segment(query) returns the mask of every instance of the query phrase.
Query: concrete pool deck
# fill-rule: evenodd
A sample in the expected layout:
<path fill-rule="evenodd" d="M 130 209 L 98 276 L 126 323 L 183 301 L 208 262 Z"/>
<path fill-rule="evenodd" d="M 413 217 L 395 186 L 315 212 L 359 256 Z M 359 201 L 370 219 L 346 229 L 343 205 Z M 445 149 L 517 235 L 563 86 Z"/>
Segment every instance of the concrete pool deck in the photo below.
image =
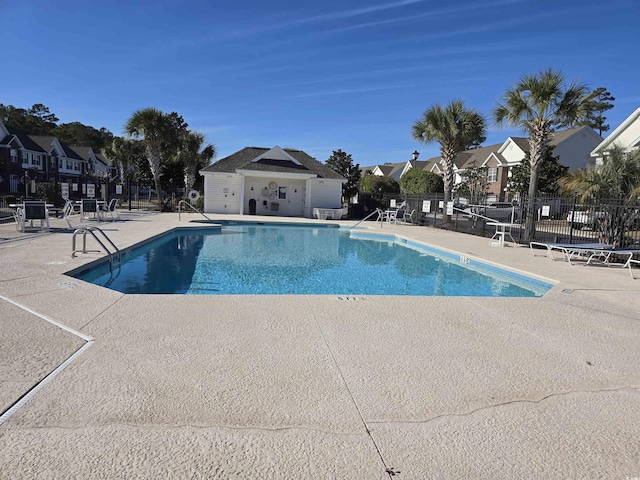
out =
<path fill-rule="evenodd" d="M 373 479 L 476 478 L 497 479 L 640 478 L 640 279 L 632 281 L 628 269 L 575 265 L 533 256 L 527 247 L 491 247 L 488 239 L 425 227 L 367 225 L 374 230 L 395 234 L 525 272 L 557 284 L 543 298 L 423 297 L 363 296 L 346 299 L 336 296 L 239 296 L 125 295 L 65 276 L 65 272 L 104 256 L 93 253 L 71 258 L 71 230 L 30 236 L 15 232 L 15 225 L 0 226 L 1 412 L 32 391 L 0 426 L 0 478 L 308 478 Z M 177 226 L 187 226 L 196 215 L 159 214 L 127 215 L 125 221 L 100 225 L 120 249 Z M 33 394 L 32 389 L 82 347 L 83 351 Z M 216 218 L 249 220 L 245 217 L 211 215 Z M 52 226 L 64 226 L 60 219 L 52 219 Z"/>

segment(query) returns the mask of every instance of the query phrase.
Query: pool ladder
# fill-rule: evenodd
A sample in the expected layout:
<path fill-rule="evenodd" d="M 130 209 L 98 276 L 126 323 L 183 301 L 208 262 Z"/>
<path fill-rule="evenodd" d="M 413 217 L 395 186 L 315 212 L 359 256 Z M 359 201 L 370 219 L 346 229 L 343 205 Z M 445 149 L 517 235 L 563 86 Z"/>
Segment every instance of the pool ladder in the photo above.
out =
<path fill-rule="evenodd" d="M 75 229 L 72 239 L 72 258 L 74 258 L 76 253 L 100 252 L 102 250 L 87 250 L 86 243 L 87 234 L 90 234 L 106 252 L 109 258 L 110 272 L 113 273 L 113 267 L 114 255 L 117 255 L 117 259 L 119 264 L 121 263 L 121 252 L 106 234 L 98 227 L 92 226 L 90 227 Z M 78 234 L 82 234 L 82 249 L 76 249 L 76 238 Z M 113 253 L 105 244 L 94 232 L 98 231 L 108 244 L 114 249 Z"/>
<path fill-rule="evenodd" d="M 206 218 L 209 221 L 213 221 L 202 212 L 185 200 L 180 200 L 178 204 L 178 208 L 179 220 L 180 222 L 181 209 L 181 205 L 186 205 L 192 209 L 192 210 Z"/>

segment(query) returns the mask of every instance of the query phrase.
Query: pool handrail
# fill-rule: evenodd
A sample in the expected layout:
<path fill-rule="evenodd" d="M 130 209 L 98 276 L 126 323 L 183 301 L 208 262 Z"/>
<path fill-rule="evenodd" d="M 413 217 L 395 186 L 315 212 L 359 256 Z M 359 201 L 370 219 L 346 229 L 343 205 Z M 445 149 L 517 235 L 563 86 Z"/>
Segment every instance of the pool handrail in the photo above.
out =
<path fill-rule="evenodd" d="M 73 234 L 72 239 L 72 252 L 71 257 L 74 258 L 76 253 L 100 252 L 100 250 L 87 250 L 86 237 L 88 232 L 104 250 L 108 255 L 110 267 L 110 271 L 113 272 L 113 257 L 114 253 L 117 254 L 118 263 L 121 264 L 121 251 L 104 232 L 103 230 L 95 226 L 85 227 L 76 229 Z M 76 238 L 78 234 L 83 234 L 83 242 L 82 249 L 76 249 Z M 96 236 L 95 231 L 98 231 L 102 236 L 111 246 L 114 250 L 113 252 Z"/>
<path fill-rule="evenodd" d="M 362 219 L 352 226 L 351 225 L 350 229 L 356 228 L 355 227 L 364 221 L 368 219 L 374 215 L 379 213 L 378 210 L 374 210 L 374 211 Z"/>
<path fill-rule="evenodd" d="M 178 208 L 179 220 L 180 222 L 181 209 L 181 205 L 183 204 L 188 205 L 191 209 L 205 217 L 208 221 L 213 221 L 202 212 L 185 200 L 180 200 L 178 204 Z"/>

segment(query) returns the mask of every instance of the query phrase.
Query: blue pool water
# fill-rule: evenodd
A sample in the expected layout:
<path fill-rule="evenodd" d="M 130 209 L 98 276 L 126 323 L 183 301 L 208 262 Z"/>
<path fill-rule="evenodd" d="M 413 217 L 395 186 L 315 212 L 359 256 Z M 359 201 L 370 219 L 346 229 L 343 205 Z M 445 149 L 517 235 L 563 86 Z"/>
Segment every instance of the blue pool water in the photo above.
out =
<path fill-rule="evenodd" d="M 216 231 L 205 229 L 178 229 L 124 253 L 121 267 L 110 272 L 108 262 L 72 275 L 77 278 L 128 294 L 284 294 L 391 295 L 410 295 L 532 297 L 543 295 L 552 285 L 463 257 L 389 235 L 370 234 L 324 226 L 289 226 L 283 225 L 233 224 Z"/>

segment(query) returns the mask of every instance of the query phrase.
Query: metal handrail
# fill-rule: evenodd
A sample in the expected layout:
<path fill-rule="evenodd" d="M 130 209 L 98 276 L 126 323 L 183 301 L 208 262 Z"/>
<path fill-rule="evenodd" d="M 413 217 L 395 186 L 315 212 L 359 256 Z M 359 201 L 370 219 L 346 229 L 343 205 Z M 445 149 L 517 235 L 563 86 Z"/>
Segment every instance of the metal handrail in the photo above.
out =
<path fill-rule="evenodd" d="M 72 258 L 75 258 L 75 254 L 78 253 L 100 252 L 100 250 L 87 250 L 86 245 L 86 236 L 88 232 L 93 237 L 108 255 L 110 264 L 110 271 L 113 272 L 113 253 L 117 253 L 118 262 L 121 263 L 121 252 L 106 234 L 99 227 L 93 226 L 91 227 L 75 229 L 72 238 Z M 94 232 L 96 229 L 113 248 L 116 252 L 111 252 L 103 242 L 98 238 Z M 81 233 L 83 236 L 83 241 L 82 250 L 76 249 L 76 236 Z"/>
<path fill-rule="evenodd" d="M 355 228 L 358 225 L 364 221 L 368 219 L 375 214 L 379 214 L 378 210 L 376 210 L 374 211 L 364 218 L 362 219 L 351 227 L 349 228 L 351 229 Z"/>
<path fill-rule="evenodd" d="M 182 208 L 180 208 L 182 204 L 188 205 L 191 209 L 205 217 L 208 221 L 213 221 L 202 212 L 185 200 L 180 200 L 178 204 L 178 208 L 179 220 L 180 222 L 181 209 Z"/>

